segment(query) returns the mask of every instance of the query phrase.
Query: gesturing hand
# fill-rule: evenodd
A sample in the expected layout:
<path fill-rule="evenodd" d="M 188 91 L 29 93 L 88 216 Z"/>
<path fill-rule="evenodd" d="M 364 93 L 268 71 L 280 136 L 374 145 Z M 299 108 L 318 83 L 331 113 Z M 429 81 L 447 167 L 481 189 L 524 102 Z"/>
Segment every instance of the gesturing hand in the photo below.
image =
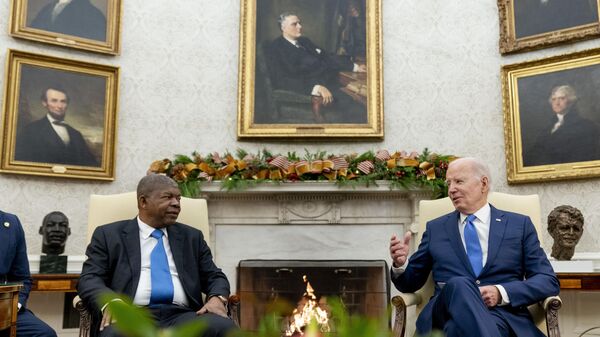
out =
<path fill-rule="evenodd" d="M 401 267 L 406 262 L 409 250 L 409 245 L 411 238 L 411 231 L 405 233 L 404 237 L 401 239 L 396 237 L 396 235 L 392 235 L 390 242 L 390 255 L 392 259 L 394 267 Z"/>

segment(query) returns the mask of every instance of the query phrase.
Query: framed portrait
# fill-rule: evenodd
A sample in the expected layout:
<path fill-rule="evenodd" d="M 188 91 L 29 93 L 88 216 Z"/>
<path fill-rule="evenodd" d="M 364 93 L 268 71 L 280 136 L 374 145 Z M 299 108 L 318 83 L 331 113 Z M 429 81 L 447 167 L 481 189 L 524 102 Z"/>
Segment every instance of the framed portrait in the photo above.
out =
<path fill-rule="evenodd" d="M 557 44 L 598 37 L 600 33 L 599 8 L 599 0 L 498 0 L 498 5 L 500 20 L 500 52 L 503 54 L 543 48 Z"/>
<path fill-rule="evenodd" d="M 369 138 L 382 139 L 384 135 L 383 114 L 381 0 L 345 0 L 333 1 L 311 0 L 241 0 L 239 77 L 238 88 L 238 138 L 338 138 Z"/>
<path fill-rule="evenodd" d="M 48 56 L 13 50 L 8 51 L 3 108 L 0 171 L 10 173 L 87 179 L 114 180 L 117 101 L 119 78 L 119 69 L 115 67 Z"/>
<path fill-rule="evenodd" d="M 69 0 L 65 1 L 51 0 L 11 0 L 10 34 L 15 37 L 73 48 L 115 55 L 119 54 L 120 44 L 121 0 Z"/>
<path fill-rule="evenodd" d="M 503 66 L 502 71 L 507 175 L 508 183 L 534 182 L 600 176 L 600 89 L 600 48 L 581 52 L 522 63 Z"/>

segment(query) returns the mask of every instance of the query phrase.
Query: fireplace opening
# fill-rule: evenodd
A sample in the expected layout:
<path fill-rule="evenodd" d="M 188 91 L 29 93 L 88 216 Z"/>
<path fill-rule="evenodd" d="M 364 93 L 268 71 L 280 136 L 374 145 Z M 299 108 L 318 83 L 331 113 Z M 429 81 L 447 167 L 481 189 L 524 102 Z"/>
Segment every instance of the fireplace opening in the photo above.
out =
<path fill-rule="evenodd" d="M 300 308 L 308 290 L 307 279 L 315 296 L 315 301 L 323 303 L 329 298 L 335 297 L 340 299 L 349 313 L 378 318 L 385 317 L 389 306 L 390 294 L 389 270 L 386 261 L 382 260 L 241 260 L 238 266 L 238 277 L 237 292 L 241 299 L 240 312 L 240 325 L 243 329 L 256 331 L 259 322 L 268 312 L 268 308 L 275 302 L 284 302 L 295 308 Z M 289 316 L 281 316 L 282 333 L 287 328 L 289 320 L 293 315 L 290 310 Z"/>

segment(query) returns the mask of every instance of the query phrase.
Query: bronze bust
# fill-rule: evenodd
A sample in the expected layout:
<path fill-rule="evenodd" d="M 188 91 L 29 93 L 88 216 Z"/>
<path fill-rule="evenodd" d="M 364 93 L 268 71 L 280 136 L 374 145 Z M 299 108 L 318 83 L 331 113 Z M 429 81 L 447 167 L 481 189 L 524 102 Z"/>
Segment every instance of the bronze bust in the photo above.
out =
<path fill-rule="evenodd" d="M 566 205 L 562 205 L 553 209 L 548 216 L 548 231 L 554 240 L 552 248 L 551 256 L 558 260 L 570 260 L 574 254 L 576 244 L 578 243 L 583 233 L 584 218 L 582 214 L 577 208 Z"/>
<path fill-rule="evenodd" d="M 43 235 L 42 252 L 49 255 L 59 255 L 64 253 L 67 238 L 71 233 L 68 218 L 61 212 L 55 211 L 46 215 L 43 220 L 41 227 L 39 229 L 39 234 Z"/>

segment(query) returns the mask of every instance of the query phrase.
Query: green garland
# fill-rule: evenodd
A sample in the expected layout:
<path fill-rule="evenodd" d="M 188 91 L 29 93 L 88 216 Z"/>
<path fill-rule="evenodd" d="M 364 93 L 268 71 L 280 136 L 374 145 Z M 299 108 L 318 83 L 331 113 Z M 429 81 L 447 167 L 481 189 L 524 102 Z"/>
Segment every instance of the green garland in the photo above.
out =
<path fill-rule="evenodd" d="M 302 159 L 294 152 L 288 152 L 287 155 L 274 154 L 265 149 L 253 155 L 239 148 L 235 155 L 228 152 L 222 155 L 214 153 L 203 156 L 195 151 L 192 156 L 176 155 L 174 159 L 166 159 L 154 161 L 149 168 L 149 172 L 164 174 L 174 179 L 179 185 L 183 196 L 194 197 L 200 193 L 200 182 L 218 180 L 226 191 L 246 189 L 264 182 L 277 183 L 304 181 L 333 181 L 339 186 L 370 186 L 381 180 L 390 181 L 390 189 L 426 188 L 432 191 L 433 197 L 439 198 L 447 195 L 445 180 L 448 163 L 456 157 L 431 153 L 426 148 L 421 154 L 415 153 L 396 152 L 392 154 L 385 150 L 369 151 L 361 154 L 333 155 L 323 151 L 312 153 L 306 150 Z"/>

